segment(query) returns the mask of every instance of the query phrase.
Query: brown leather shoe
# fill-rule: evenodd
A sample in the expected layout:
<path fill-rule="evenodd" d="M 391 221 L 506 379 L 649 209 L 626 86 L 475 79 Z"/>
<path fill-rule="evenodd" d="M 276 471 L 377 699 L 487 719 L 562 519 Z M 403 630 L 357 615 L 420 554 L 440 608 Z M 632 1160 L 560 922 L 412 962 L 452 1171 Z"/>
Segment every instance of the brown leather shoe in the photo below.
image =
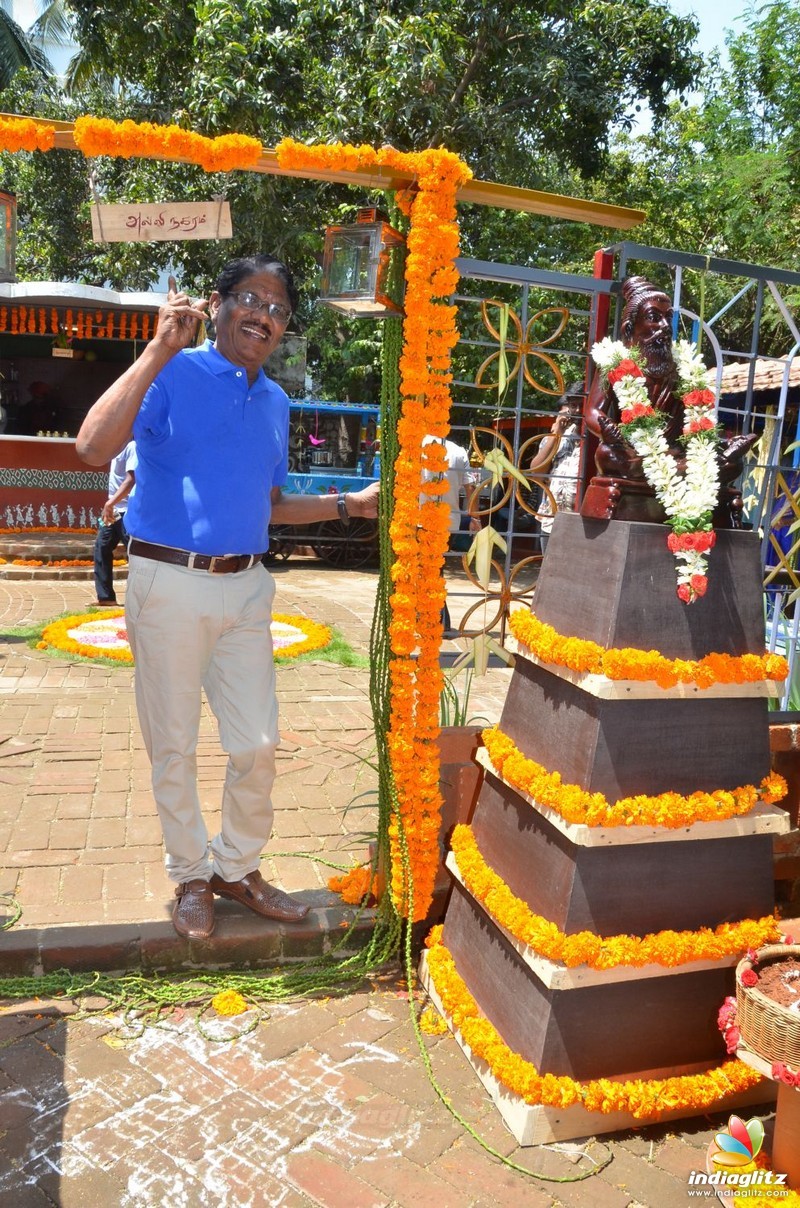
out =
<path fill-rule="evenodd" d="M 309 907 L 296 902 L 286 893 L 264 881 L 259 870 L 255 870 L 236 882 L 226 882 L 216 874 L 211 877 L 209 887 L 218 895 L 240 903 L 263 917 L 289 922 L 299 921 L 307 915 Z"/>
<path fill-rule="evenodd" d="M 209 938 L 214 930 L 214 897 L 207 881 L 200 879 L 195 879 L 182 883 L 175 889 L 177 899 L 173 911 L 173 924 L 178 936 L 192 940 L 203 940 Z"/>

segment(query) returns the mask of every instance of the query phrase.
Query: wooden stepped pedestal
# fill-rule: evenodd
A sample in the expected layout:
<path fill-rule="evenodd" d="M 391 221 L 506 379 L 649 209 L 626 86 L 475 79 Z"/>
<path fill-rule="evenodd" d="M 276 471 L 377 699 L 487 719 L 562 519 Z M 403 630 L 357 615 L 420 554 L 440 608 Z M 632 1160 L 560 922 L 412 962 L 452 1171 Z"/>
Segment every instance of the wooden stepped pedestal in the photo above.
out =
<path fill-rule="evenodd" d="M 772 835 L 789 829 L 784 812 L 762 804 L 743 817 L 682 827 L 593 827 L 571 824 L 504 780 L 482 752 L 487 771 L 472 821 L 472 834 L 483 859 L 523 903 L 564 932 L 643 936 L 664 930 L 693 931 L 765 916 L 773 912 Z M 705 1070 L 727 1060 L 715 1019 L 723 998 L 733 990 L 735 957 L 681 965 L 576 970 L 545 960 L 516 940 L 470 894 L 451 855 L 455 883 L 441 938 L 477 1006 L 512 1050 L 544 1073 L 576 1080 L 662 1078 Z M 523 755 L 584 790 L 603 794 L 610 802 L 629 796 L 731 789 L 760 782 L 769 772 L 768 714 L 763 684 L 687 694 L 666 692 L 653 683 L 637 684 L 635 695 L 609 691 L 522 654 L 516 664 L 500 726 Z M 764 653 L 758 542 L 752 533 L 720 532 L 710 558 L 708 596 L 687 607 L 675 596 L 675 567 L 663 526 L 558 514 L 535 594 L 535 615 L 565 635 L 585 638 L 607 647 L 654 649 L 671 658 L 698 659 L 710 653 Z M 622 1112 L 607 1116 L 575 1107 L 566 1111 L 528 1105 L 500 1086 L 487 1066 L 472 1061 L 521 1145 L 609 1131 L 647 1122 Z M 770 1084 L 719 1104 L 720 1111 L 771 1100 Z M 425 961 L 422 976 L 438 1001 Z"/>

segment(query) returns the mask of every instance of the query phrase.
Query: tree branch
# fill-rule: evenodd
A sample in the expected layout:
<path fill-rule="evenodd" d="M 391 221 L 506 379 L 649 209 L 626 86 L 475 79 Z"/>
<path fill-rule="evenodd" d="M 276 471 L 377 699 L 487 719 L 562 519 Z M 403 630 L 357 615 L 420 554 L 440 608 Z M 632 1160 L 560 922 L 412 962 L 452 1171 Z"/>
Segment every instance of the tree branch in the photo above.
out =
<path fill-rule="evenodd" d="M 488 35 L 483 29 L 478 36 L 472 56 L 455 90 L 448 103 L 448 110 L 456 109 L 460 104 L 466 92 L 477 73 L 486 54 L 488 43 Z M 438 145 L 441 137 L 441 127 L 432 134 L 428 145 L 429 149 Z"/>

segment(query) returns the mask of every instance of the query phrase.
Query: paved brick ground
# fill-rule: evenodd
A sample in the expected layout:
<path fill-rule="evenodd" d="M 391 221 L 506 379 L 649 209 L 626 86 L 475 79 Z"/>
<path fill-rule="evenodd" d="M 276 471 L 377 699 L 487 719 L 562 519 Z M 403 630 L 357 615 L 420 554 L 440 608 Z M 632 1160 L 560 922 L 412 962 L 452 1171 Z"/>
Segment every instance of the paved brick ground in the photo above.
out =
<path fill-rule="evenodd" d="M 164 873 L 160 831 L 150 792 L 149 768 L 136 717 L 130 669 L 99 667 L 30 650 L 22 639 L 0 639 L 0 874 L 0 893 L 14 893 L 24 909 L 19 928 L 168 919 L 172 888 Z M 375 825 L 369 795 L 375 780 L 367 762 L 374 747 L 367 670 L 320 662 L 279 666 L 278 679 L 282 741 L 275 799 L 275 827 L 265 875 L 320 907 L 332 901 L 324 888 L 331 871 L 300 854 L 316 854 L 345 865 L 366 851 L 361 833 Z M 333 571 L 316 560 L 294 559 L 276 565 L 276 611 L 298 613 L 337 627 L 357 651 L 367 653 L 376 579 L 375 573 Z M 90 582 L 5 580 L 0 580 L 0 630 L 87 608 L 92 596 Z M 225 758 L 218 744 L 214 719 L 204 708 L 198 754 L 201 801 L 211 834 L 216 830 Z M 476 712 L 497 719 L 510 673 L 498 667 L 477 683 L 472 695 Z M 458 584 L 450 599 L 456 619 L 473 597 L 458 594 Z M 344 809 L 361 793 L 364 806 Z M 445 653 L 458 654 L 458 643 L 446 643 Z"/>
<path fill-rule="evenodd" d="M 663 1125 L 563 1147 L 517 1148 L 450 1036 L 425 1040 L 436 1078 L 476 1131 L 499 1152 L 528 1170 L 557 1178 L 572 1178 L 612 1154 L 611 1163 L 587 1181 L 555 1184 L 501 1166 L 452 1117 L 433 1091 L 417 1049 L 402 993 L 391 979 L 352 995 L 276 1007 L 255 1031 L 230 1045 L 202 1036 L 192 1009 L 128 1041 L 115 1018 L 70 1019 L 29 1003 L 0 1011 L 0 1207 L 5 1208 L 292 1208 L 312 1204 L 328 1208 L 416 1208 L 421 1204 L 447 1208 L 573 1208 L 681 1208 L 688 1203 L 688 1172 L 704 1169 L 704 1153 L 725 1117 L 683 1123 L 680 1133 Z M 206 1016 L 202 1019 L 215 1038 L 224 1026 Z"/>
<path fill-rule="evenodd" d="M 655 1127 L 573 1147 L 519 1150 L 450 1037 L 425 1042 L 444 1093 L 492 1146 L 529 1170 L 570 1178 L 611 1152 L 614 1161 L 589 1181 L 560 1184 L 536 1180 L 498 1164 L 457 1124 L 433 1091 L 421 1061 L 396 973 L 343 998 L 276 1006 L 254 1032 L 230 1045 L 201 1035 L 193 1009 L 130 1039 L 115 1017 L 70 1018 L 67 1004 L 0 1004 L 0 1208 L 57 1205 L 61 1208 L 253 1208 L 315 1204 L 328 1208 L 548 1206 L 607 1208 L 676 1208 L 689 1202 L 686 1175 L 703 1164 L 703 1153 L 722 1118 Z M 165 878 L 144 753 L 133 706 L 130 672 L 56 660 L 7 638 L 0 643 L 0 893 L 16 893 L 24 912 L 14 930 L 0 933 L 0 968 L 36 934 L 54 961 L 90 969 L 108 956 L 106 937 L 135 922 L 162 960 L 169 935 L 170 885 Z M 272 878 L 311 901 L 321 928 L 337 925 L 325 883 L 329 871 L 300 853 L 348 859 L 356 832 L 369 828 L 370 812 L 343 808 L 373 784 L 364 762 L 372 746 L 366 672 L 317 663 L 281 668 L 278 678 L 284 743 L 276 800 L 276 828 L 268 863 Z M 335 624 L 358 650 L 367 646 L 375 579 L 371 573 L 329 571 L 319 563 L 294 559 L 277 567 L 278 608 Z M 88 582 L 1 579 L 0 629 L 84 608 L 92 596 Z M 213 827 L 223 763 L 211 716 L 204 712 L 200 756 L 202 802 Z M 473 708 L 491 720 L 499 717 L 509 673 L 499 668 L 475 686 Z M 216 939 L 234 961 L 237 949 L 224 939 L 261 926 L 224 905 Z M 449 602 L 456 621 L 475 598 L 453 578 Z M 281 943 L 262 940 L 266 959 L 276 957 Z M 312 938 L 294 933 L 296 949 Z"/>

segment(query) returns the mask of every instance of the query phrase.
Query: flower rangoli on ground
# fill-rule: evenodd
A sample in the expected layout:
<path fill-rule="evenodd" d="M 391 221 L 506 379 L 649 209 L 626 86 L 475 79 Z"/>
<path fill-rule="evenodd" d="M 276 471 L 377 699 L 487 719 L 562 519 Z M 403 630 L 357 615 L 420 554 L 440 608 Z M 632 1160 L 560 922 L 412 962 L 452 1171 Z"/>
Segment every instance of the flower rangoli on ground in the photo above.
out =
<path fill-rule="evenodd" d="M 46 626 L 36 647 L 43 650 L 55 649 L 87 658 L 105 658 L 129 664 L 134 662 L 128 639 L 123 609 L 108 611 L 102 614 L 92 613 L 71 616 L 57 620 Z M 275 659 L 285 659 L 329 646 L 333 636 L 329 627 L 297 615 L 273 614 L 271 629 Z"/>

